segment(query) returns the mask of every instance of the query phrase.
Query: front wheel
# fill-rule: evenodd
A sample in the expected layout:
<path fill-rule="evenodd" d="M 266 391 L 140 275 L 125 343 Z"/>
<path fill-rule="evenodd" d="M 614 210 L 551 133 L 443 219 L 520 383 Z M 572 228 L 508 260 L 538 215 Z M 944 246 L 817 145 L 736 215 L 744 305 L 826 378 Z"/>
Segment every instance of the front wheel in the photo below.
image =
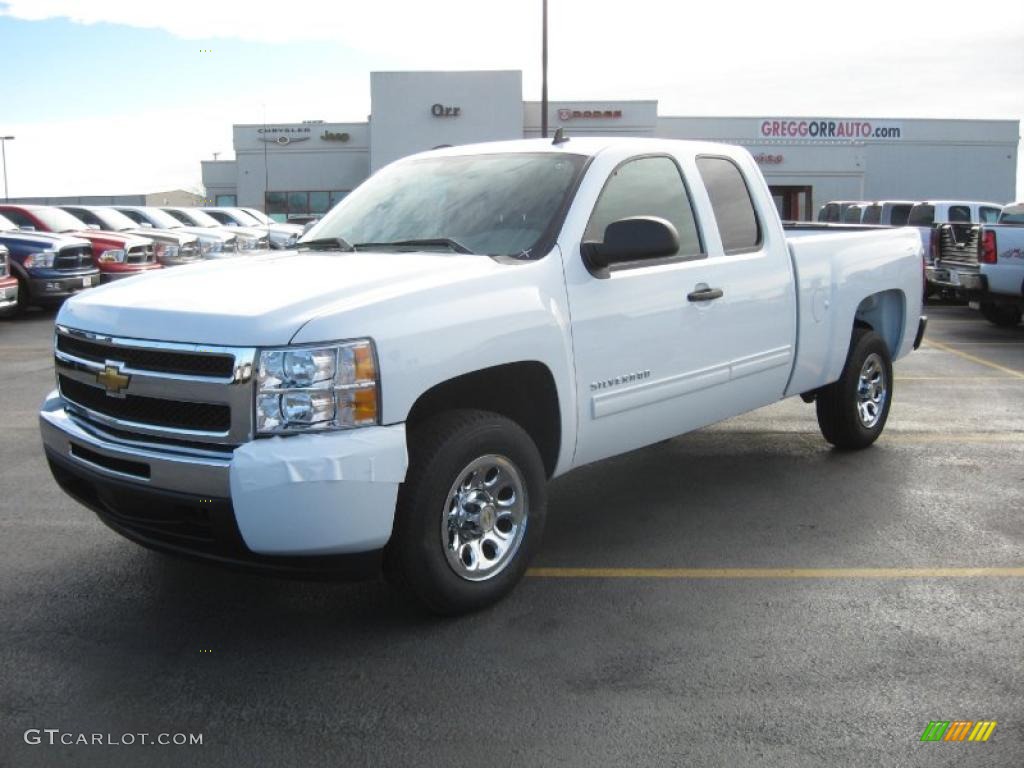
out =
<path fill-rule="evenodd" d="M 394 532 L 386 553 L 385 566 L 388 579 L 435 614 L 454 615 L 484 608 L 507 594 L 524 575 L 530 558 L 538 546 L 545 518 L 546 478 L 540 454 L 531 438 L 518 424 L 498 414 L 472 410 L 459 410 L 441 414 L 416 427 L 410 434 L 410 467 L 399 493 Z"/>
<path fill-rule="evenodd" d="M 872 444 L 884 429 L 892 399 L 893 380 L 891 358 L 884 340 L 870 329 L 855 328 L 846 362 L 839 380 L 821 390 L 817 398 L 817 417 L 822 434 L 828 442 L 840 449 L 862 449 Z"/>
<path fill-rule="evenodd" d="M 986 320 L 995 325 L 1001 327 L 1015 327 L 1021 322 L 1022 316 L 1021 310 L 1018 307 L 1010 305 L 1000 305 L 989 302 L 982 302 L 979 308 L 982 315 Z"/>

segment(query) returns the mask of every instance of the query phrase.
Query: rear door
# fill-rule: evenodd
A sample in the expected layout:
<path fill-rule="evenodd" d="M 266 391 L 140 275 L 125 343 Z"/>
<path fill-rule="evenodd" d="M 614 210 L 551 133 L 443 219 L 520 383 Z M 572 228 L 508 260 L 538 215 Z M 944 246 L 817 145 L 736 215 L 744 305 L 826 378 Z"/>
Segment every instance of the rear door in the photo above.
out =
<path fill-rule="evenodd" d="M 730 158 L 694 158 L 667 153 L 625 158 L 610 172 L 593 207 L 580 217 L 580 226 L 563 247 L 577 378 L 578 436 L 575 463 L 585 463 L 670 437 L 779 399 L 783 393 L 792 362 L 795 331 L 795 303 L 789 258 L 776 217 L 771 219 L 778 235 L 766 236 L 764 212 L 756 209 L 741 170 Z M 673 223 L 680 235 L 680 249 L 674 256 L 614 267 L 604 277 L 589 272 L 579 252 L 580 241 L 603 241 L 604 228 L 613 221 L 637 215 L 659 216 Z M 727 224 L 721 236 L 714 223 L 716 215 Z"/>

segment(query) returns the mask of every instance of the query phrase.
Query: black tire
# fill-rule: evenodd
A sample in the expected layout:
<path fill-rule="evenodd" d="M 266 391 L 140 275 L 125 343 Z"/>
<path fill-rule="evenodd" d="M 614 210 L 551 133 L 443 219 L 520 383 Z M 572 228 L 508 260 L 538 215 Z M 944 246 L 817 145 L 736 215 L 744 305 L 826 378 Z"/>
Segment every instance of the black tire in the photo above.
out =
<path fill-rule="evenodd" d="M 18 294 L 14 314 L 20 315 L 27 311 L 30 299 L 28 282 L 21 277 L 16 275 L 18 283 Z"/>
<path fill-rule="evenodd" d="M 1022 315 L 1020 308 L 1010 305 L 1000 305 L 989 302 L 984 302 L 980 304 L 980 311 L 982 315 L 986 320 L 995 325 L 1001 327 L 1016 327 L 1021 321 Z"/>
<path fill-rule="evenodd" d="M 891 357 L 883 339 L 872 330 L 855 327 L 847 359 L 839 380 L 819 391 L 816 401 L 817 418 L 822 434 L 826 440 L 837 448 L 847 450 L 863 449 L 871 445 L 883 431 L 887 419 L 893 396 L 893 383 Z M 883 378 L 884 396 L 878 404 L 868 403 L 869 408 L 873 405 L 873 418 L 866 424 L 860 414 L 858 393 L 861 374 L 867 361 L 872 357 Z"/>
<path fill-rule="evenodd" d="M 399 491 L 393 535 L 385 551 L 385 575 L 393 585 L 432 612 L 441 615 L 458 615 L 487 607 L 504 597 L 522 578 L 542 536 L 546 510 L 546 475 L 540 454 L 532 439 L 518 424 L 500 415 L 479 410 L 455 410 L 440 414 L 414 428 L 409 437 L 410 463 L 406 478 Z M 458 476 L 475 461 L 487 456 L 499 456 L 511 463 L 517 472 L 524 492 L 525 525 L 517 548 L 512 549 L 502 568 L 485 580 L 472 581 L 459 574 L 449 562 L 442 536 L 442 526 L 447 518 L 452 487 L 462 479 Z"/>

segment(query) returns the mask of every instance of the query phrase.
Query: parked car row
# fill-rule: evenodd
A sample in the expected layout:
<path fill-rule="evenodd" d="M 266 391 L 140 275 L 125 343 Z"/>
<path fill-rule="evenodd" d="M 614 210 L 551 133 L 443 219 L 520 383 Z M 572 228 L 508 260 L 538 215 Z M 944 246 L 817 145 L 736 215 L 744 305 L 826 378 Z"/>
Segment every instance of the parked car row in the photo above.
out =
<path fill-rule="evenodd" d="M 936 244 L 933 263 L 927 266 L 926 275 L 929 282 L 967 301 L 990 322 L 999 326 L 1012 327 L 1020 324 L 1024 310 L 1024 201 L 1005 206 L 996 223 L 949 222 L 939 226 L 932 240 Z"/>
<path fill-rule="evenodd" d="M 4 250 L 4 266 L 0 278 L 0 316 L 22 310 L 31 305 L 52 305 L 83 289 L 149 271 L 197 262 L 206 259 L 233 257 L 294 246 L 304 227 L 274 222 L 253 209 L 230 207 L 180 207 L 0 204 L 0 245 Z"/>
<path fill-rule="evenodd" d="M 935 265 L 942 242 L 938 232 L 948 224 L 974 225 L 997 222 L 1003 210 L 1002 204 L 992 202 L 957 200 L 930 200 L 921 202 L 905 201 L 831 201 L 820 207 L 817 218 L 819 222 L 848 224 L 852 225 L 911 226 L 919 229 L 924 247 L 924 265 L 927 276 L 929 268 Z M 925 284 L 925 296 L 950 292 L 947 286 L 928 277 Z"/>

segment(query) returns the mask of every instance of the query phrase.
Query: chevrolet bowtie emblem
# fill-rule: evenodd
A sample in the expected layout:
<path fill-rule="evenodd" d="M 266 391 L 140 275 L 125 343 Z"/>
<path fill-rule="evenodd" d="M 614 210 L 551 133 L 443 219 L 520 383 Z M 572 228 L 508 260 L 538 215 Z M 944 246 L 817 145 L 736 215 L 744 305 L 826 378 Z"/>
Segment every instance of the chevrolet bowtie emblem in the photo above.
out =
<path fill-rule="evenodd" d="M 108 394 L 115 395 L 121 393 L 129 385 L 131 378 L 129 375 L 122 374 L 119 369 L 108 364 L 102 371 L 96 374 L 96 381 L 104 387 Z"/>

